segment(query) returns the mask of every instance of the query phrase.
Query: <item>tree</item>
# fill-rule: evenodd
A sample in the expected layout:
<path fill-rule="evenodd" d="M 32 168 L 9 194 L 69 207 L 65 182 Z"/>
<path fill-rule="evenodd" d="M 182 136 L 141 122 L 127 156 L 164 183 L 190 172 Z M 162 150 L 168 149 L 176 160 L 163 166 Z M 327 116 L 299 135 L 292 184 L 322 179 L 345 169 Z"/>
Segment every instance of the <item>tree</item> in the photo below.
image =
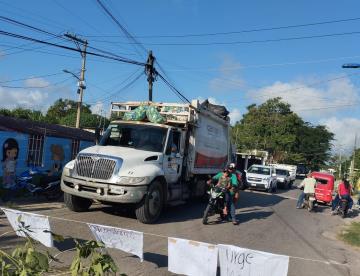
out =
<path fill-rule="evenodd" d="M 287 103 L 282 102 L 280 98 L 273 98 L 258 106 L 254 104 L 247 107 L 247 112 L 239 122 L 232 128 L 232 138 L 239 150 L 248 150 L 255 149 L 268 151 L 275 162 L 298 163 L 304 163 L 313 169 L 325 164 L 326 160 L 330 157 L 329 152 L 333 138 L 333 134 L 326 129 L 325 126 L 314 126 L 303 121 L 298 115 L 291 111 L 291 106 Z"/>
<path fill-rule="evenodd" d="M 104 123 L 104 119 L 105 121 L 105 125 L 106 127 L 109 123 L 108 119 L 105 118 L 99 115 L 94 114 L 84 113 L 85 114 L 81 114 L 80 120 L 80 124 L 81 128 L 91 128 L 102 127 Z M 76 113 L 71 113 L 66 116 L 60 120 L 60 124 L 68 126 L 75 127 L 76 123 Z M 101 127 L 100 125 L 101 122 Z"/>
<path fill-rule="evenodd" d="M 76 102 L 72 100 L 59 98 L 52 106 L 50 106 L 46 114 L 46 121 L 50 123 L 60 123 L 61 119 L 65 117 L 70 114 L 76 113 L 77 111 L 77 102 Z M 82 104 L 81 114 L 91 114 L 90 105 L 86 105 Z"/>

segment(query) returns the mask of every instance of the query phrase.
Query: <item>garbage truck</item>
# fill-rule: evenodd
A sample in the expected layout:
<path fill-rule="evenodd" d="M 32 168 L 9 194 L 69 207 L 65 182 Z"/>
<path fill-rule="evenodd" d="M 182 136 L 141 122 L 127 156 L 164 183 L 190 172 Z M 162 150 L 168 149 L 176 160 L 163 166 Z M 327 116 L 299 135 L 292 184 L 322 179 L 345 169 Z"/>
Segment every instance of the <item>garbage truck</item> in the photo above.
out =
<path fill-rule="evenodd" d="M 222 106 L 213 105 L 206 101 L 200 104 L 198 100 L 193 100 L 191 104 L 144 102 L 137 102 L 111 103 L 111 110 L 112 121 L 96 145 L 85 149 L 79 152 L 76 158 L 65 165 L 63 171 L 61 181 L 65 204 L 72 211 L 79 212 L 88 210 L 95 200 L 106 204 L 123 204 L 134 209 L 137 219 L 143 223 L 154 223 L 159 217 L 166 204 L 180 204 L 197 197 L 205 196 L 207 188 L 206 180 L 224 168 L 231 160 L 232 147 L 230 140 L 228 111 Z"/>

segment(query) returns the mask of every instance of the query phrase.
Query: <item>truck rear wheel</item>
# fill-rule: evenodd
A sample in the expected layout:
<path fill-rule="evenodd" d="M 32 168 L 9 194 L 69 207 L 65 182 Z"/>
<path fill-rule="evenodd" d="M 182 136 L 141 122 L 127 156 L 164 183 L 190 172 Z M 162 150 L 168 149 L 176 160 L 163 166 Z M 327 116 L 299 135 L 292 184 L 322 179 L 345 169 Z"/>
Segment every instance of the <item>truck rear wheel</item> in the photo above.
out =
<path fill-rule="evenodd" d="M 84 198 L 83 198 L 66 193 L 64 193 L 64 201 L 66 205 L 71 211 L 78 212 L 83 212 L 88 210 L 92 204 L 92 202 L 90 199 Z"/>
<path fill-rule="evenodd" d="M 151 185 L 147 193 L 137 207 L 135 211 L 136 216 L 139 221 L 146 224 L 154 223 L 159 217 L 163 208 L 164 202 L 164 193 L 162 185 L 158 181 L 154 181 Z"/>

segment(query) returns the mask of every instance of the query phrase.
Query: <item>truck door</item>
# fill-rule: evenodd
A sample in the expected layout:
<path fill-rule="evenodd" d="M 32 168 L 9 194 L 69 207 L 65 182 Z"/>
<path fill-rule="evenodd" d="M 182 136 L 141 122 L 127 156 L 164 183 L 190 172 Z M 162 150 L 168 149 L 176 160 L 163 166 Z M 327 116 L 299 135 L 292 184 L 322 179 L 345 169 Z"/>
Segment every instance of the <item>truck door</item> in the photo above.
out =
<path fill-rule="evenodd" d="M 164 163 L 163 161 L 164 166 L 165 178 L 169 184 L 174 184 L 178 182 L 181 175 L 184 152 L 184 138 L 185 136 L 183 131 L 175 129 L 172 129 L 170 133 L 166 149 Z"/>

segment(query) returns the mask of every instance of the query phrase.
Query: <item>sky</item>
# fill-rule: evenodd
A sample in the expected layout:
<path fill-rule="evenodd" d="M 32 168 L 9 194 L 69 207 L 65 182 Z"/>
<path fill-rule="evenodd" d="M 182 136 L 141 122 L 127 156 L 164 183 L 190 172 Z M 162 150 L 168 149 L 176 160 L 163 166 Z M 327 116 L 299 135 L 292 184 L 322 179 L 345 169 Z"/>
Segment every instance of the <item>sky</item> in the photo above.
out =
<path fill-rule="evenodd" d="M 25 107 L 45 111 L 58 98 L 77 100 L 77 79 L 62 71 L 66 69 L 78 75 L 81 68 L 81 53 L 8 36 L 5 32 L 75 48 L 75 44 L 60 37 L 67 32 L 88 40 L 89 51 L 97 53 L 101 50 L 128 60 L 145 63 L 148 51 L 152 50 L 157 61 L 155 67 L 173 86 L 190 100 L 209 98 L 212 102 L 225 105 L 230 112 L 232 124 L 241 119 L 250 103 L 260 104 L 270 98 L 280 97 L 291 105 L 293 110 L 310 123 L 326 125 L 331 132 L 335 133 L 334 152 L 347 154 L 354 146 L 355 135 L 360 133 L 360 69 L 345 69 L 341 66 L 346 63 L 360 63 L 360 32 L 359 1 L 298 0 L 248 1 L 176 0 L 134 0 L 130 1 L 100 0 L 119 24 L 115 23 L 96 0 L 27 0 L 0 0 L 0 108 Z M 143 66 L 88 55 L 86 61 L 84 103 L 91 105 L 93 112 L 108 115 L 111 102 L 148 100 L 147 82 Z M 158 77 L 154 85 L 154 101 L 169 102 L 179 102 L 179 97 Z M 16 21 L 40 29 L 48 34 L 14 23 Z M 124 30 L 134 38 L 130 40 Z"/>

